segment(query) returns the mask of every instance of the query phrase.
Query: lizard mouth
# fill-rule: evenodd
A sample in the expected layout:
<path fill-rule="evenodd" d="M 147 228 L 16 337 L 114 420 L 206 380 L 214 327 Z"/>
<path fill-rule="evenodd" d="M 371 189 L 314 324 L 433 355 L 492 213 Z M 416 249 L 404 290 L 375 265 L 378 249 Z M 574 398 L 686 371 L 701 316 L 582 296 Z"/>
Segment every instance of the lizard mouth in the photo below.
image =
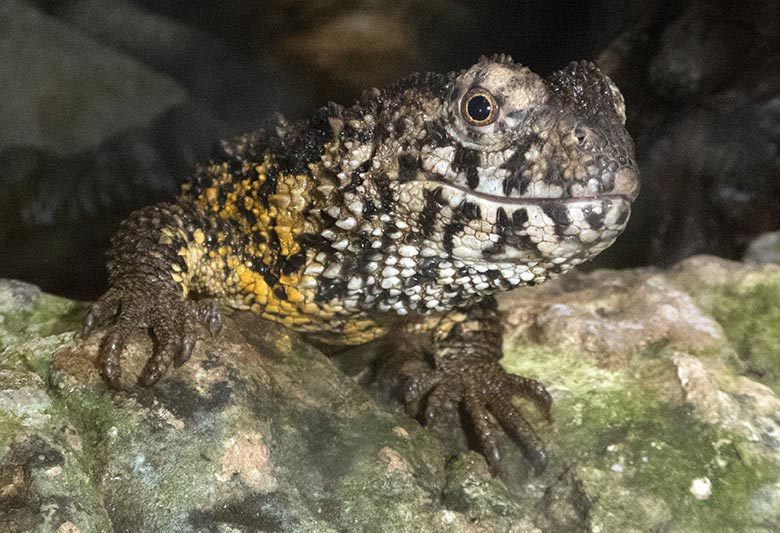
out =
<path fill-rule="evenodd" d="M 443 204 L 447 204 L 454 213 L 465 208 L 469 204 L 473 204 L 479 207 L 489 222 L 495 222 L 490 214 L 502 210 L 507 213 L 521 209 L 530 209 L 543 212 L 557 224 L 565 224 L 566 211 L 574 212 L 579 209 L 588 211 L 597 206 L 625 211 L 629 210 L 634 196 L 622 193 L 610 193 L 578 196 L 548 197 L 511 197 L 495 195 L 466 188 L 456 184 L 449 183 L 420 181 L 419 184 L 428 189 L 433 188 L 434 193 L 440 195 Z"/>
<path fill-rule="evenodd" d="M 510 206 L 535 205 L 543 206 L 551 204 L 585 202 L 591 202 L 605 200 L 620 200 L 630 204 L 633 200 L 632 195 L 621 193 L 609 193 L 578 196 L 544 197 L 510 197 L 490 194 L 466 188 L 456 184 L 436 182 L 443 186 L 443 190 L 449 188 L 464 194 L 466 199 L 473 198 L 477 198 L 481 201 L 488 202 Z"/>
<path fill-rule="evenodd" d="M 487 191 L 469 187 L 457 182 L 437 181 L 436 183 L 457 190 L 478 201 L 487 202 L 497 202 L 508 206 L 519 205 L 543 205 L 555 203 L 573 203 L 585 201 L 616 200 L 621 200 L 629 203 L 636 199 L 639 192 L 639 185 L 638 174 L 635 168 L 625 166 L 609 172 L 596 172 L 588 179 L 581 179 L 572 183 L 567 187 L 555 187 L 557 194 L 540 194 L 521 196 L 501 195 L 489 190 Z"/>
<path fill-rule="evenodd" d="M 525 198 L 499 196 L 472 190 L 454 184 L 420 180 L 403 183 L 399 196 L 399 209 L 417 213 L 421 220 L 437 221 L 438 235 L 434 237 L 446 254 L 467 264 L 489 264 L 493 263 L 547 265 L 540 268 L 563 270 L 564 265 L 573 266 L 593 257 L 608 247 L 623 230 L 629 217 L 633 194 L 618 193 L 565 197 L 547 197 Z M 420 188 L 425 189 L 425 194 L 420 195 Z"/>

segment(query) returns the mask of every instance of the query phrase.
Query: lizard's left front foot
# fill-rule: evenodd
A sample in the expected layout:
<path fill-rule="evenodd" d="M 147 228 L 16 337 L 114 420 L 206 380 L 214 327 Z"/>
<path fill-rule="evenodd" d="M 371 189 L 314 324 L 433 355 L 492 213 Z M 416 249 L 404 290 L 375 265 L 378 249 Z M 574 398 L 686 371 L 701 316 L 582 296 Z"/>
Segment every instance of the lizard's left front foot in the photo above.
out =
<path fill-rule="evenodd" d="M 417 411 L 421 400 L 425 400 L 425 417 L 428 421 L 435 417 L 438 410 L 454 403 L 462 405 L 473 423 L 482 451 L 495 472 L 501 459 L 495 436 L 495 430 L 501 427 L 521 448 L 526 458 L 531 462 L 537 475 L 544 471 L 548 457 L 542 442 L 520 411 L 511 401 L 515 395 L 532 401 L 549 421 L 552 402 L 552 398 L 543 385 L 535 380 L 507 373 L 496 361 L 490 360 L 460 361 L 456 368 L 437 368 L 411 378 L 406 388 L 405 400 L 409 411 Z"/>

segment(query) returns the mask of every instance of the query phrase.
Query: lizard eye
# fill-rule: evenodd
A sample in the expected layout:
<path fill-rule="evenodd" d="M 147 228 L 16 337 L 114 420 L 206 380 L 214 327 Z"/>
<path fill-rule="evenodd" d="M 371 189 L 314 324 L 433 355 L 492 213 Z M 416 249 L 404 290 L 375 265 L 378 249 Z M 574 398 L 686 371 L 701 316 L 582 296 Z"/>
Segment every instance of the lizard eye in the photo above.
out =
<path fill-rule="evenodd" d="M 498 115 L 498 111 L 495 99 L 491 93 L 481 88 L 473 88 L 466 93 L 462 100 L 461 107 L 461 112 L 465 120 L 469 123 L 476 126 L 484 126 L 490 124 L 495 121 Z"/>

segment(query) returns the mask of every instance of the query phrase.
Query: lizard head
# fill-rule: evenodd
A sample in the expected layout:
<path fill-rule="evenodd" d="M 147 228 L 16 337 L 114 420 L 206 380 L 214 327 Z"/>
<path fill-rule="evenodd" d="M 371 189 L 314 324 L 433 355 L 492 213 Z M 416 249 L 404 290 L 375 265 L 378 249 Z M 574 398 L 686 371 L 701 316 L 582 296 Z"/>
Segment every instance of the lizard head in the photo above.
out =
<path fill-rule="evenodd" d="M 438 135 L 428 135 L 419 147 L 419 162 L 422 172 L 407 183 L 396 183 L 402 209 L 420 210 L 420 220 L 429 222 L 427 245 L 459 263 L 480 269 L 498 265 L 511 284 L 537 282 L 587 260 L 606 249 L 623 230 L 639 188 L 638 172 L 634 159 L 634 145 L 625 128 L 624 100 L 613 82 L 590 62 L 574 63 L 544 79 L 504 55 L 481 59 L 476 65 L 450 78 L 429 128 L 442 130 Z"/>

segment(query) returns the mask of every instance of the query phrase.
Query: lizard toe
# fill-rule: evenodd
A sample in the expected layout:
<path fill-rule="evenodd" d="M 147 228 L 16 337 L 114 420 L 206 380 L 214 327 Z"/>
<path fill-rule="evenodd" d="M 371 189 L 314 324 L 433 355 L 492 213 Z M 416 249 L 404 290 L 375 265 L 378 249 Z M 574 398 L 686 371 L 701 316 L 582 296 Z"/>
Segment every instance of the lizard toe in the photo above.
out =
<path fill-rule="evenodd" d="M 218 305 L 217 300 L 207 299 L 198 301 L 191 302 L 191 312 L 196 321 L 202 324 L 209 332 L 213 336 L 220 334 L 224 321 L 224 316 Z"/>
<path fill-rule="evenodd" d="M 141 300 L 130 297 L 124 297 L 119 301 L 116 321 L 102 341 L 99 350 L 99 362 L 100 372 L 111 388 L 118 390 L 122 388 L 121 381 L 122 370 L 121 365 L 121 355 L 124 350 L 128 336 L 142 321 L 144 313 L 144 305 Z"/>
<path fill-rule="evenodd" d="M 496 441 L 496 424 L 482 400 L 481 400 L 479 392 L 471 388 L 464 393 L 464 406 L 474 426 L 475 433 L 481 450 L 487 461 L 493 473 L 495 474 L 501 461 L 501 454 Z"/>
<path fill-rule="evenodd" d="M 122 372 L 120 360 L 121 352 L 123 351 L 126 339 L 126 335 L 121 330 L 115 330 L 108 334 L 101 343 L 99 351 L 99 360 L 100 372 L 102 376 L 108 384 L 110 388 L 117 390 L 121 390 L 121 376 Z"/>
<path fill-rule="evenodd" d="M 435 386 L 432 388 L 427 397 L 424 417 L 426 424 L 431 422 L 438 414 L 455 407 L 462 397 L 462 392 L 460 387 L 456 380 L 447 378 L 440 378 Z"/>
<path fill-rule="evenodd" d="M 112 288 L 91 305 L 87 315 L 85 318 L 81 334 L 83 339 L 88 339 L 94 329 L 102 323 L 115 316 L 119 310 L 120 299 L 117 291 Z"/>
<path fill-rule="evenodd" d="M 419 410 L 419 406 L 421 401 L 430 394 L 433 389 L 438 385 L 442 378 L 441 374 L 432 370 L 428 370 L 415 375 L 407 380 L 404 389 L 404 399 L 407 411 L 410 415 L 415 416 Z"/>
<path fill-rule="evenodd" d="M 549 422 L 551 419 L 552 397 L 543 384 L 536 380 L 522 376 L 511 374 L 505 374 L 511 385 L 513 394 L 527 399 L 533 402 Z"/>
<path fill-rule="evenodd" d="M 188 329 L 186 325 L 189 320 L 187 316 L 189 311 L 183 301 L 175 301 L 165 300 L 155 304 L 154 309 L 165 309 L 165 312 L 150 313 L 149 319 L 151 332 L 154 340 L 154 348 L 140 376 L 138 381 L 141 386 L 150 386 L 156 383 L 167 371 L 170 366 L 184 355 L 188 358 L 191 353 L 190 342 L 184 343 L 190 334 L 184 332 Z M 189 355 L 184 351 L 189 348 Z"/>
<path fill-rule="evenodd" d="M 188 361 L 191 357 L 195 342 L 195 337 L 191 334 L 185 334 L 180 344 L 180 349 L 175 352 L 173 361 L 174 367 L 178 368 Z"/>
<path fill-rule="evenodd" d="M 547 466 L 548 458 L 544 445 L 532 427 L 512 401 L 514 393 L 510 386 L 506 383 L 488 393 L 487 402 L 491 413 L 497 420 L 501 426 L 512 439 L 521 449 L 525 457 L 531 462 L 537 475 L 541 474 Z"/>

